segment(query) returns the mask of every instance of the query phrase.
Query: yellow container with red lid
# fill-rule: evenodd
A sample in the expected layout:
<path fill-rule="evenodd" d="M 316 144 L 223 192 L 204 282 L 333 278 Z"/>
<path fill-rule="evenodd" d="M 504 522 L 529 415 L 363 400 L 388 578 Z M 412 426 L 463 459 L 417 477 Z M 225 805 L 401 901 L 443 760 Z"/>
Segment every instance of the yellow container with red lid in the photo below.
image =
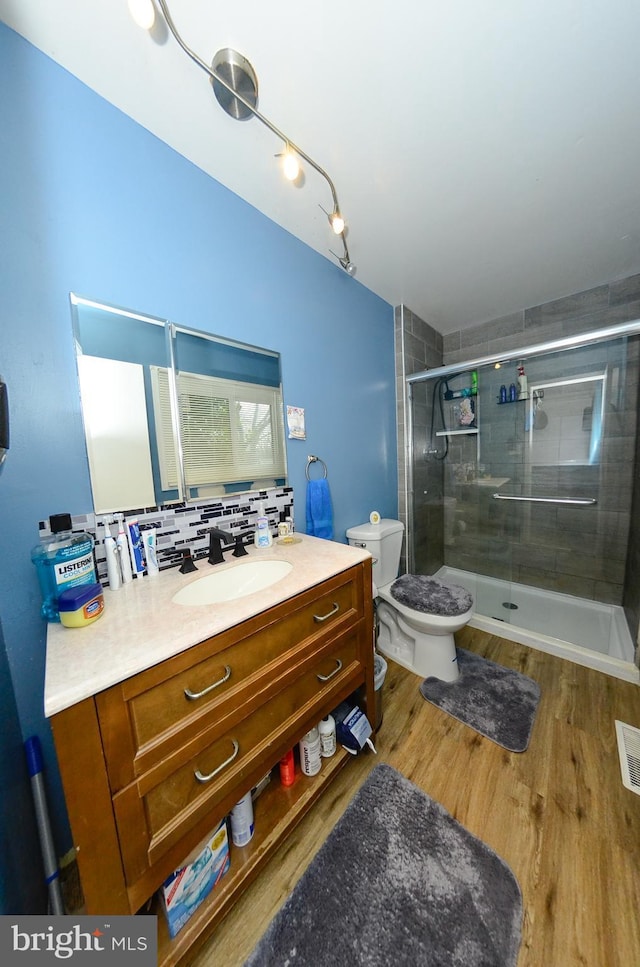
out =
<path fill-rule="evenodd" d="M 102 615 L 104 608 L 104 598 L 102 585 L 97 583 L 79 585 L 65 590 L 58 596 L 58 608 L 61 622 L 64 626 L 72 628 L 83 627 L 94 622 Z"/>

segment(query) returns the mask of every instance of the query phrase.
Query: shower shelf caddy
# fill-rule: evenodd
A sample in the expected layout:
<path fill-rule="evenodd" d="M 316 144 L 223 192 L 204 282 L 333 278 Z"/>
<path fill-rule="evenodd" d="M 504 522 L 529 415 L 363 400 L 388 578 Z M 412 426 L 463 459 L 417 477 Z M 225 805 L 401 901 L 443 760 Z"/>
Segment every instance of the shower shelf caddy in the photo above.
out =
<path fill-rule="evenodd" d="M 475 413 L 475 426 L 463 426 L 457 425 L 456 428 L 444 429 L 435 432 L 435 437 L 448 437 L 466 435 L 477 435 L 479 432 L 478 425 L 478 417 L 479 419 L 477 396 L 473 394 L 475 402 L 474 401 Z M 445 423 L 450 422 L 449 420 L 445 420 Z"/>

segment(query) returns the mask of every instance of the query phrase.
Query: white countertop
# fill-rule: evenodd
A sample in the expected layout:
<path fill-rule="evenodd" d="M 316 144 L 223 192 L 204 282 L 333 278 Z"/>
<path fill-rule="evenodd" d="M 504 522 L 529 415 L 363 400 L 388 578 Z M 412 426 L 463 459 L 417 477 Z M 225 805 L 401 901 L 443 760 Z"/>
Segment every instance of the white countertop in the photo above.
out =
<path fill-rule="evenodd" d="M 339 543 L 302 535 L 294 535 L 301 538 L 300 544 L 279 544 L 276 539 L 269 549 L 247 548 L 249 556 L 238 560 L 228 554 L 228 563 L 210 566 L 205 558 L 197 562 L 198 571 L 184 576 L 175 567 L 150 578 L 137 579 L 117 590 L 104 589 L 104 614 L 92 624 L 79 628 L 69 628 L 57 623 L 48 625 L 44 704 L 45 716 L 51 716 L 90 696 L 158 663 L 301 592 L 306 590 L 370 557 L 369 551 Z M 292 571 L 272 586 L 233 601 L 212 605 L 184 606 L 173 603 L 172 598 L 182 587 L 214 572 L 240 566 L 246 561 L 259 560 L 288 560 L 293 566 Z"/>

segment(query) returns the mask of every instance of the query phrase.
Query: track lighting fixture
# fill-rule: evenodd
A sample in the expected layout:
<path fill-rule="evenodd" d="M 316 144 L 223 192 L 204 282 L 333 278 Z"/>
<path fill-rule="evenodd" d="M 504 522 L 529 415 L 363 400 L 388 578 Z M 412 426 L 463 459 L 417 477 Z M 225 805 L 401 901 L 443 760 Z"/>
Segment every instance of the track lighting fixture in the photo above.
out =
<path fill-rule="evenodd" d="M 331 192 L 334 209 L 328 217 L 333 231 L 341 237 L 344 250 L 343 257 L 331 252 L 349 276 L 354 276 L 356 269 L 351 261 L 344 232 L 345 224 L 340 208 L 335 187 L 327 172 L 297 145 L 288 138 L 268 119 L 257 110 L 258 90 L 257 78 L 250 62 L 237 52 L 229 48 L 218 51 L 210 66 L 185 44 L 176 28 L 165 0 L 128 0 L 129 10 L 136 24 L 147 30 L 151 29 L 159 9 L 174 39 L 191 60 L 208 75 L 218 102 L 229 115 L 238 120 L 255 117 L 285 144 L 285 151 L 281 153 L 284 176 L 291 181 L 296 181 L 300 171 L 300 159 L 308 164 L 325 179 Z"/>

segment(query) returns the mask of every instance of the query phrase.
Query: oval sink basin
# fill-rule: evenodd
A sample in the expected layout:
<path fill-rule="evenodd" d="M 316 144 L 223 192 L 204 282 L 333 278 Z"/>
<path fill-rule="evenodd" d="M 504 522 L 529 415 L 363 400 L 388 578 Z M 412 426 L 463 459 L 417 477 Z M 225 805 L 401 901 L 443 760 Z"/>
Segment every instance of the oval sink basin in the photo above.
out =
<path fill-rule="evenodd" d="M 228 602 L 251 594 L 269 587 L 289 574 L 293 567 L 288 561 L 252 561 L 237 565 L 226 570 L 209 574 L 184 587 L 173 596 L 173 602 L 182 605 L 205 605 Z"/>

